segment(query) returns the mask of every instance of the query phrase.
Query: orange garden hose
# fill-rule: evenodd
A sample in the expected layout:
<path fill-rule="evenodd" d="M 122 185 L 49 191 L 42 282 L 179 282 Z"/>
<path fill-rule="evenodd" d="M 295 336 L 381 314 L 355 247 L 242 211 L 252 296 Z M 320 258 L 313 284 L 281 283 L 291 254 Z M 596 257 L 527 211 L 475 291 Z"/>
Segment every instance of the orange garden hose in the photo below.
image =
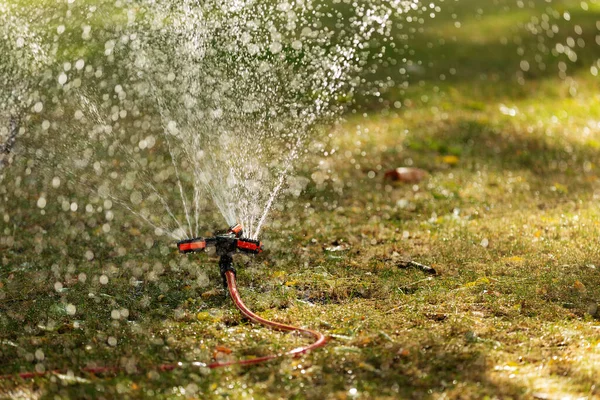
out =
<path fill-rule="evenodd" d="M 325 336 L 320 332 L 284 324 L 265 319 L 252 312 L 243 302 L 237 288 L 235 275 L 233 271 L 227 271 L 225 274 L 229 293 L 235 305 L 242 314 L 251 321 L 268 327 L 275 330 L 290 332 L 299 332 L 307 336 L 313 337 L 315 341 L 309 345 L 293 349 L 281 354 L 274 354 L 251 359 L 223 362 L 215 362 L 205 366 L 212 369 L 236 365 L 253 365 L 268 361 L 285 356 L 298 356 L 325 345 L 327 340 Z M 24 379 L 30 379 L 43 376 L 50 374 L 65 373 L 64 371 L 53 370 L 42 372 L 26 372 L 10 375 L 0 375 L 0 380 L 4 380 L 17 378 Z M 93 368 L 82 368 L 81 372 L 98 375 L 118 372 L 122 369 L 115 367 L 97 367 Z M 158 367 L 158 371 L 169 371 L 186 366 L 182 363 L 175 364 L 163 364 Z"/>
<path fill-rule="evenodd" d="M 315 340 L 311 345 L 295 348 L 283 354 L 275 354 L 247 360 L 242 360 L 220 363 L 213 363 L 207 366 L 210 368 L 215 368 L 233 365 L 248 365 L 261 363 L 267 361 L 283 356 L 297 356 L 317 348 L 324 346 L 326 343 L 326 337 L 320 332 L 284 324 L 268 320 L 261 317 L 252 312 L 243 302 L 237 289 L 235 274 L 231 271 L 227 271 L 225 274 L 230 295 L 234 303 L 238 309 L 245 317 L 254 322 L 271 328 L 275 330 L 286 331 L 294 331 L 302 333 L 308 336 L 312 336 Z"/>

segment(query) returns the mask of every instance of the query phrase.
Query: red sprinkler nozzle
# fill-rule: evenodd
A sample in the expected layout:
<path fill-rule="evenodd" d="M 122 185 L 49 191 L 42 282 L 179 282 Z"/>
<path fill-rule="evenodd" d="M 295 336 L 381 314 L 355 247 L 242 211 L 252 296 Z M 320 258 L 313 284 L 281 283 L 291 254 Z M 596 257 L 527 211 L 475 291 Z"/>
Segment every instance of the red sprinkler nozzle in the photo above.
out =
<path fill-rule="evenodd" d="M 237 244 L 237 249 L 242 252 L 254 254 L 258 254 L 262 252 L 263 251 L 262 244 L 260 241 L 243 238 L 242 239 L 238 239 Z"/>
<path fill-rule="evenodd" d="M 207 242 L 202 238 L 196 238 L 194 239 L 184 240 L 177 243 L 180 253 L 184 254 L 192 252 L 198 252 L 206 249 Z"/>
<path fill-rule="evenodd" d="M 229 228 L 228 233 L 233 233 L 236 237 L 240 238 L 243 234 L 243 228 L 241 224 L 236 224 L 234 225 L 233 225 Z"/>

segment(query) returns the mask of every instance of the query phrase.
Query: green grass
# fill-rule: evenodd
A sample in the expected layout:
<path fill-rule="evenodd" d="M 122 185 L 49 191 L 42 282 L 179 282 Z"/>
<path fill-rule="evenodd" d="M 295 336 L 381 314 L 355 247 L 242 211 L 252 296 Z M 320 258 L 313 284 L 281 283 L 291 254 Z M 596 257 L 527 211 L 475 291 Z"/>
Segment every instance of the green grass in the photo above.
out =
<path fill-rule="evenodd" d="M 384 93 L 382 103 L 402 101 L 400 110 L 362 101 L 369 114 L 350 114 L 330 131 L 333 137 L 326 147 L 337 149 L 332 156 L 307 158 L 299 172 L 312 180 L 300 198 L 280 201 L 263 238 L 269 249 L 255 261 L 239 258 L 239 279 L 242 295 L 250 306 L 266 317 L 322 330 L 332 337 L 327 347 L 296 359 L 284 359 L 253 367 L 210 371 L 190 368 L 158 374 L 156 365 L 179 361 L 210 361 L 218 345 L 232 349 L 232 357 L 257 356 L 298 346 L 304 339 L 250 325 L 237 313 L 224 293 L 213 290 L 220 285 L 215 259 L 205 256 L 180 257 L 168 241 L 156 239 L 140 221 L 117 207 L 110 240 L 101 230 L 103 214 L 62 212 L 60 202 L 49 203 L 43 216 L 35 204 L 46 173 L 21 158 L 6 171 L 0 193 L 0 375 L 34 370 L 37 363 L 47 369 L 70 369 L 79 380 L 55 375 L 25 382 L 14 379 L 0 381 L 0 396 L 10 397 L 123 398 L 353 398 L 349 389 L 356 388 L 359 398 L 526 398 L 599 397 L 600 355 L 600 251 L 596 243 L 600 234 L 600 158 L 600 81 L 589 73 L 589 61 L 598 55 L 593 39 L 582 51 L 569 79 L 561 79 L 553 68 L 560 60 L 547 56 L 548 69 L 520 76 L 517 44 L 499 45 L 499 37 L 521 35 L 527 44 L 538 39 L 516 27 L 542 10 L 485 6 L 481 18 L 474 11 L 480 2 L 465 0 L 451 4 L 424 33 L 412 36 L 413 56 L 433 65 L 422 75 L 409 77 L 411 85 Z M 403 185 L 383 180 L 384 171 L 403 165 L 427 169 L 429 177 L 417 185 Z M 77 370 L 88 365 L 120 366 L 125 372 L 96 377 Z M 590 1 L 590 12 L 570 24 L 582 23 L 585 34 L 592 35 L 599 6 Z M 439 273 L 434 277 L 397 265 L 408 258 L 434 267 Z M 454 43 L 450 38 L 454 12 L 462 25 Z M 113 321 L 110 311 L 128 309 L 128 317 Z M 70 199 L 68 186 L 49 192 Z M 564 2 L 562 7 L 575 11 L 581 2 Z M 76 305 L 76 315 L 68 315 L 66 305 Z M 38 348 L 44 352 L 44 361 L 34 360 Z M 88 249 L 95 254 L 90 262 L 83 256 Z M 345 251 L 327 250 L 342 242 Z M 109 285 L 100 284 L 100 275 L 109 277 Z M 100 200 L 90 195 L 89 204 L 100 205 Z M 116 347 L 108 344 L 109 336 L 117 339 Z M 448 45 L 439 45 L 439 37 L 446 37 Z"/>

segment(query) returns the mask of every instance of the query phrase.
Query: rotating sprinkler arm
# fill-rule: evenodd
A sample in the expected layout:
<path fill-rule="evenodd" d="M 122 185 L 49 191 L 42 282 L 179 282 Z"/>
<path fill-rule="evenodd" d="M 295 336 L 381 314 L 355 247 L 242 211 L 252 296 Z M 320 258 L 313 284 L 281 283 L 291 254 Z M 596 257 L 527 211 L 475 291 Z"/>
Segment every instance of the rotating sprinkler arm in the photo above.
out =
<path fill-rule="evenodd" d="M 216 247 L 217 255 L 232 254 L 237 251 L 252 254 L 258 254 L 263 251 L 262 244 L 260 241 L 242 237 L 243 233 L 242 226 L 238 224 L 231 227 L 226 233 L 217 235 L 209 238 L 204 238 L 200 237 L 196 238 L 179 241 L 177 244 L 179 252 L 183 254 L 194 252 L 200 252 L 206 250 L 207 247 Z"/>
<path fill-rule="evenodd" d="M 237 237 L 242 237 L 243 233 L 243 228 L 241 224 L 237 224 L 232 226 L 231 226 L 228 231 L 228 233 L 232 233 L 233 234 Z"/>

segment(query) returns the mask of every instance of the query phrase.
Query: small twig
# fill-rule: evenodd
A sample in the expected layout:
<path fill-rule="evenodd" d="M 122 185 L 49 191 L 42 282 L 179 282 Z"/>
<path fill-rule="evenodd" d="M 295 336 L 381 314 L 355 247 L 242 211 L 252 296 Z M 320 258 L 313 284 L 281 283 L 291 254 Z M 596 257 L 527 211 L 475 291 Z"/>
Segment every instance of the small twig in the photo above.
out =
<path fill-rule="evenodd" d="M 311 302 L 300 299 L 296 299 L 297 302 L 307 305 L 311 307 L 315 307 L 315 304 Z"/>
<path fill-rule="evenodd" d="M 422 272 L 433 275 L 437 275 L 437 271 L 433 268 L 429 266 L 412 261 L 401 261 L 398 263 L 398 267 L 404 269 L 412 268 L 421 270 Z"/>
<path fill-rule="evenodd" d="M 428 278 L 421 279 L 417 281 L 410 283 L 404 286 L 407 287 L 408 287 L 421 283 L 421 282 L 430 281 L 432 280 L 432 277 L 426 277 Z"/>
<path fill-rule="evenodd" d="M 389 314 L 394 312 L 400 309 L 405 305 L 403 304 L 386 311 L 384 314 Z"/>

